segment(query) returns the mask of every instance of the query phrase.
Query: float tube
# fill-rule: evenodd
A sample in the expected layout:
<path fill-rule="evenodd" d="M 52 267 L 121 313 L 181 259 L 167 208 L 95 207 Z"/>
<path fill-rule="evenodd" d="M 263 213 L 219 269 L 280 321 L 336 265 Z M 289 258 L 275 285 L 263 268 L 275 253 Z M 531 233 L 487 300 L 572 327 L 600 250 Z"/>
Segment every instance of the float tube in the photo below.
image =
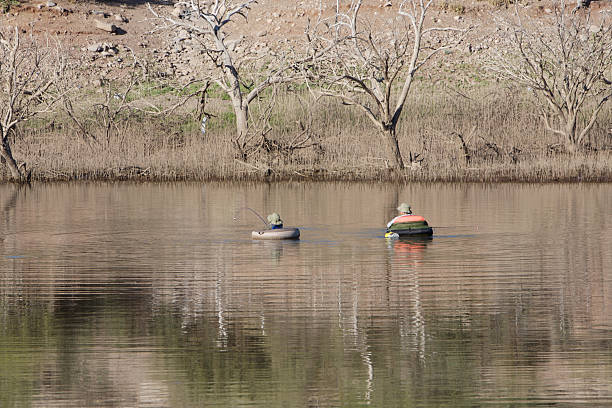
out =
<path fill-rule="evenodd" d="M 287 228 L 269 229 L 258 231 L 252 231 L 252 239 L 263 240 L 278 240 L 299 239 L 300 235 L 300 232 L 298 228 L 288 227 Z"/>
<path fill-rule="evenodd" d="M 399 236 L 412 236 L 414 235 L 429 236 L 433 234 L 433 230 L 422 216 L 416 215 L 404 215 L 397 218 L 391 226 L 387 230 L 385 237 L 394 237 L 393 233 Z"/>

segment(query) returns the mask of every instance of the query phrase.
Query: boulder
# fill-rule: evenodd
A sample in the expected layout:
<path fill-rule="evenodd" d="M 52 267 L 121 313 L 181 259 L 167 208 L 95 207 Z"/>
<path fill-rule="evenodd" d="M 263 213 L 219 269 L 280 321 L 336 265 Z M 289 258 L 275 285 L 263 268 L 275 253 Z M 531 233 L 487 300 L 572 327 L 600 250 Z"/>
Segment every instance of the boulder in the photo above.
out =
<path fill-rule="evenodd" d="M 91 52 L 102 52 L 103 50 L 103 46 L 100 44 L 92 44 L 87 47 L 87 50 Z"/>
<path fill-rule="evenodd" d="M 176 41 L 183 41 L 188 39 L 191 37 L 190 33 L 186 30 L 184 29 L 180 29 L 182 30 L 179 30 L 176 36 Z"/>
<path fill-rule="evenodd" d="M 118 31 L 118 27 L 111 23 L 109 23 L 95 19 L 95 27 L 99 29 L 110 33 L 114 33 Z"/>
<path fill-rule="evenodd" d="M 115 20 L 122 23 L 127 23 L 129 20 L 124 16 L 120 14 L 115 14 L 114 17 Z"/>
<path fill-rule="evenodd" d="M 100 10 L 92 10 L 91 9 L 90 14 L 104 17 L 105 18 L 109 16 L 109 14 L 104 11 Z"/>
<path fill-rule="evenodd" d="M 183 18 L 186 13 L 186 8 L 182 6 L 176 6 L 171 13 L 174 17 L 181 18 Z"/>

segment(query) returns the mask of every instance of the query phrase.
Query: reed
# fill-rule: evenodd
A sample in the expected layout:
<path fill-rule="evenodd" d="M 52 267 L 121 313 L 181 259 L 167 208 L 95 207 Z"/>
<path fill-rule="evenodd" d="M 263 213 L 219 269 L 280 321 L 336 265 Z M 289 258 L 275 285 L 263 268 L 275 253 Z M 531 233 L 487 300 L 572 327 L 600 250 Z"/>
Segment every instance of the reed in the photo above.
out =
<path fill-rule="evenodd" d="M 383 146 L 371 123 L 356 111 L 329 99 L 315 102 L 306 95 L 293 92 L 280 93 L 274 102 L 273 114 L 269 119 L 273 129 L 266 136 L 267 141 L 245 161 L 237 158 L 231 140 L 234 133 L 226 100 L 219 99 L 206 106 L 215 116 L 210 119 L 206 133 L 202 134 L 190 106 L 167 117 L 148 117 L 141 114 L 131 114 L 118 119 L 118 125 L 110 135 L 105 134 L 94 111 L 85 109 L 79 113 L 81 121 L 98 141 L 87 140 L 66 116 L 59 115 L 22 127 L 15 138 L 13 150 L 18 159 L 29 163 L 34 180 L 132 179 L 137 180 L 279 180 L 283 179 L 441 181 L 515 181 L 536 182 L 559 181 L 611 181 L 612 137 L 605 125 L 612 122 L 612 110 L 603 112 L 583 151 L 576 154 L 565 154 L 559 140 L 544 129 L 526 95 L 515 90 L 483 86 L 461 94 L 446 88 L 434 88 L 421 82 L 406 106 L 399 130 L 400 146 L 408 167 L 404 172 L 390 171 Z M 289 149 L 301 133 L 307 142 L 297 148 Z M 0 180 L 8 180 L 8 173 L 0 167 Z"/>

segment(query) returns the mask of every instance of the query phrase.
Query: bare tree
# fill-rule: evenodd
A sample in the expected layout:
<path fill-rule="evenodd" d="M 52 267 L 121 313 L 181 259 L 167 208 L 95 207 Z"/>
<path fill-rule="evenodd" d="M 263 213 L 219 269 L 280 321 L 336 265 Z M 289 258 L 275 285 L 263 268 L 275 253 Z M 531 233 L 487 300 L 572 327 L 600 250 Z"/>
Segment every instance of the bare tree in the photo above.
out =
<path fill-rule="evenodd" d="M 517 82 L 533 92 L 547 130 L 561 137 L 568 151 L 572 152 L 581 146 L 596 122 L 598 114 L 612 96 L 612 22 L 609 16 L 601 14 L 597 22 L 592 18 L 590 10 L 576 10 L 572 13 L 562 0 L 556 5 L 554 15 L 547 21 L 534 21 L 522 15 L 517 7 L 513 20 L 499 20 L 509 33 L 507 47 L 492 58 L 492 69 L 506 78 Z"/>
<path fill-rule="evenodd" d="M 60 98 L 62 92 L 55 86 L 61 76 L 65 75 L 66 63 L 58 45 L 52 46 L 48 43 L 40 44 L 32 38 L 22 39 L 18 27 L 12 33 L 0 31 L 0 134 L 1 138 L 0 153 L 2 160 L 7 166 L 13 179 L 19 181 L 26 181 L 29 176 L 25 163 L 18 163 L 13 154 L 11 147 L 11 136 L 15 134 L 17 126 L 36 116 L 52 110 L 54 105 Z"/>
<path fill-rule="evenodd" d="M 126 65 L 126 74 L 123 78 L 112 80 L 102 79 L 102 99 L 83 100 L 83 94 L 77 88 L 72 92 L 66 92 L 63 96 L 63 110 L 75 126 L 75 131 L 89 147 L 95 147 L 107 149 L 113 144 L 119 144 L 124 140 L 130 124 L 129 119 L 136 114 L 140 114 L 152 117 L 168 115 L 184 105 L 193 97 L 202 91 L 186 92 L 191 83 L 166 95 L 164 106 L 158 106 L 148 101 L 146 92 L 141 89 L 143 84 L 147 82 L 148 74 L 139 59 L 131 49 L 131 58 Z M 173 84 L 169 81 L 162 81 L 155 86 L 174 88 Z M 73 102 L 79 100 L 78 105 Z"/>
<path fill-rule="evenodd" d="M 416 73 L 437 54 L 458 44 L 467 31 L 455 27 L 425 26 L 425 17 L 434 0 L 402 0 L 395 23 L 384 26 L 375 26 L 360 15 L 362 0 L 352 0 L 347 12 L 340 11 L 346 7 L 337 0 L 335 13 L 331 18 L 321 19 L 310 30 L 308 37 L 315 56 L 320 49 L 330 49 L 321 57 L 315 58 L 309 77 L 316 81 L 317 87 L 313 89 L 325 96 L 337 97 L 343 104 L 358 107 L 373 123 L 387 148 L 390 159 L 397 169 L 404 169 L 404 160 L 398 143 L 397 128 Z"/>
<path fill-rule="evenodd" d="M 283 55 L 279 52 L 273 60 L 256 53 L 255 48 L 247 44 L 247 39 L 234 35 L 237 21 L 241 16 L 246 20 L 248 13 L 257 0 L 218 0 L 206 1 L 189 0 L 176 2 L 174 15 L 162 16 L 149 5 L 149 9 L 155 17 L 156 30 L 168 30 L 172 32 L 181 29 L 187 31 L 199 45 L 203 52 L 199 67 L 210 67 L 207 74 L 211 77 L 201 79 L 213 80 L 229 97 L 236 119 L 236 128 L 237 134 L 233 142 L 241 158 L 245 159 L 252 150 L 251 145 L 257 135 L 250 133 L 250 112 L 249 107 L 254 100 L 261 97 L 264 91 L 272 85 L 287 82 L 290 78 L 289 73 L 293 65 L 288 54 Z"/>

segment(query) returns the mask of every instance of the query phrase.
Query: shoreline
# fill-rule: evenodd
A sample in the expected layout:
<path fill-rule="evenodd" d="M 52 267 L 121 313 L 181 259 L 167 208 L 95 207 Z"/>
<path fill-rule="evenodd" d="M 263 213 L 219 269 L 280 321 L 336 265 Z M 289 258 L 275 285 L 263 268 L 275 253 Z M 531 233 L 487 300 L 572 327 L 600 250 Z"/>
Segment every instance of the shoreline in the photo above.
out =
<path fill-rule="evenodd" d="M 558 174 L 552 169 L 539 168 L 537 172 L 528 172 L 502 170 L 496 172 L 492 167 L 475 169 L 467 169 L 452 174 L 437 174 L 420 172 L 407 169 L 401 172 L 387 170 L 360 172 L 318 169 L 314 170 L 307 169 L 287 171 L 272 171 L 268 173 L 263 171 L 246 173 L 238 172 L 232 175 L 219 175 L 209 174 L 203 175 L 182 173 L 174 170 L 171 174 L 156 173 L 150 169 L 132 169 L 103 174 L 107 170 L 73 175 L 55 172 L 55 176 L 47 175 L 33 175 L 30 183 L 82 183 L 93 182 L 162 183 L 184 182 L 247 183 L 323 182 L 388 183 L 475 183 L 479 184 L 496 183 L 539 183 L 543 184 L 560 183 L 612 183 L 612 168 L 599 172 L 592 172 L 585 174 Z M 0 184 L 19 184 L 18 182 L 0 177 Z"/>

